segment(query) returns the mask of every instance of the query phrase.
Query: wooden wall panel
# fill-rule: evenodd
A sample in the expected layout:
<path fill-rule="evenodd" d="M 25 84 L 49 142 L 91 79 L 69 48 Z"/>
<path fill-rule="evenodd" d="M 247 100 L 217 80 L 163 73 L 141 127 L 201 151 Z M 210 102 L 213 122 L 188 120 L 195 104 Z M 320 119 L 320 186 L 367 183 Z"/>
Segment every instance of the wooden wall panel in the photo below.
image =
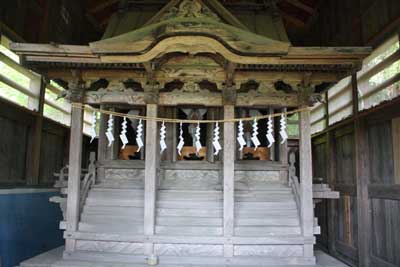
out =
<path fill-rule="evenodd" d="M 0 99 L 0 182 L 0 187 L 5 186 L 26 185 L 27 164 L 27 158 L 29 154 L 29 146 L 32 145 L 32 127 L 35 117 L 35 113 L 4 100 Z M 43 139 L 41 144 L 40 161 L 40 171 L 39 184 L 47 186 L 54 184 L 54 172 L 58 172 L 61 168 L 67 164 L 68 152 L 69 128 L 51 120 L 44 118 L 42 131 Z M 96 151 L 96 142 L 90 146 L 89 142 L 89 138 L 85 136 L 83 144 L 83 166 L 87 166 L 90 151 Z"/>
<path fill-rule="evenodd" d="M 400 266 L 400 233 L 399 229 L 400 223 L 400 201 L 379 199 L 371 199 L 372 239 L 372 256 L 384 262 L 386 262 L 395 266 Z"/>
<path fill-rule="evenodd" d="M 378 124 L 373 124 L 368 127 L 368 140 L 370 151 L 369 155 L 370 163 L 370 173 L 371 177 L 370 183 L 375 184 L 395 184 L 394 176 L 393 155 L 393 142 L 392 136 L 391 121 L 385 121 Z"/>
<path fill-rule="evenodd" d="M 1 124 L 0 137 L 0 183 L 6 184 L 15 183 L 19 183 L 24 182 L 25 178 L 26 151 L 27 147 L 27 140 L 28 126 L 17 122 L 8 118 L 0 117 L 0 126 Z"/>
<path fill-rule="evenodd" d="M 340 191 L 341 195 L 339 200 L 332 200 L 333 205 L 318 204 L 316 214 L 325 226 L 325 219 L 331 228 L 320 227 L 322 231 L 328 231 L 317 238 L 319 245 L 326 248 L 326 243 L 330 253 L 353 266 L 374 266 L 391 267 L 400 266 L 400 232 L 398 228 L 400 224 L 400 188 L 395 179 L 394 170 L 394 144 L 400 142 L 400 136 L 398 127 L 393 127 L 393 122 L 399 118 L 397 113 L 390 112 L 391 108 L 389 104 L 388 109 L 370 113 L 365 117 L 357 118 L 355 124 L 365 121 L 365 127 L 361 128 L 363 134 L 358 134 L 356 138 L 361 138 L 367 142 L 357 140 L 356 144 L 367 143 L 366 150 L 356 150 L 353 124 L 333 128 L 314 137 L 313 142 L 313 149 L 314 165 L 320 164 L 327 155 L 334 160 L 326 160 L 327 167 L 333 177 L 330 181 L 335 190 Z M 368 162 L 360 166 L 367 166 L 367 175 L 355 177 L 356 158 Z M 364 186 L 368 188 L 367 202 L 360 201 L 356 193 L 362 191 L 357 186 Z M 364 210 L 368 211 L 366 218 L 360 219 L 357 213 Z M 366 153 L 367 157 L 356 157 L 355 151 Z M 325 138 L 328 142 L 326 150 L 322 149 Z M 361 255 L 369 259 L 365 261 L 360 259 Z M 364 245 L 363 240 L 369 240 L 368 245 Z M 332 136 L 332 139 L 327 140 L 325 136 Z M 360 179 L 365 179 L 361 184 Z M 365 247 L 362 251 L 361 244 Z M 358 235 L 366 235 L 364 238 Z M 364 231 L 360 229 L 371 229 Z M 379 115 L 379 120 L 375 117 Z"/>
<path fill-rule="evenodd" d="M 336 183 L 340 184 L 355 185 L 354 172 L 354 136 L 352 132 L 348 132 L 346 128 L 346 130 L 343 134 L 342 131 L 337 131 L 335 134 L 335 147 L 336 155 L 335 159 L 336 163 Z"/>

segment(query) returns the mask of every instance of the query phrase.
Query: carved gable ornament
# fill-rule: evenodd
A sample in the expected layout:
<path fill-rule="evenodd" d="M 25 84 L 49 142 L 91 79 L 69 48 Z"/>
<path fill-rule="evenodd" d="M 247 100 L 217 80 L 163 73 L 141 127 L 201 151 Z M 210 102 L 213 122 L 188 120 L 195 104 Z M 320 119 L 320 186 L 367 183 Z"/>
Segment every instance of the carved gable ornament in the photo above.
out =
<path fill-rule="evenodd" d="M 158 22 L 168 19 L 177 18 L 208 18 L 220 21 L 219 17 L 206 6 L 201 2 L 198 0 L 183 0 L 178 7 L 174 6 L 169 10 L 160 18 Z"/>

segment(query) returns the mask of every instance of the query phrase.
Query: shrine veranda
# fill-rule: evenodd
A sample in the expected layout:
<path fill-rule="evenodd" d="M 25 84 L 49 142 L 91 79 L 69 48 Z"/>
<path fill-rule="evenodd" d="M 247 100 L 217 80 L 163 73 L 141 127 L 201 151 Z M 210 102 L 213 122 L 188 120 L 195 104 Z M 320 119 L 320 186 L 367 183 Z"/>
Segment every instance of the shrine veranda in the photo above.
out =
<path fill-rule="evenodd" d="M 133 264 L 195 264 L 263 266 L 315 264 L 313 246 L 319 229 L 313 213 L 310 117 L 309 107 L 322 100 L 321 95 L 333 84 L 359 68 L 362 61 L 371 51 L 367 47 L 295 47 L 291 45 L 280 21 L 271 14 L 270 37 L 253 34 L 217 1 L 172 1 L 141 28 L 114 32 L 104 39 L 85 46 L 13 43 L 12 49 L 22 57 L 26 65 L 38 71 L 66 88 L 64 97 L 72 103 L 69 163 L 65 217 L 60 226 L 64 230 L 65 246 L 64 259 Z M 99 112 L 99 119 L 93 122 L 93 137 L 99 135 L 96 162 L 81 182 L 83 107 Z M 294 155 L 290 157 L 285 136 L 286 112 L 297 111 L 299 118 L 299 178 L 296 174 Z M 113 112 L 119 116 L 109 116 Z"/>

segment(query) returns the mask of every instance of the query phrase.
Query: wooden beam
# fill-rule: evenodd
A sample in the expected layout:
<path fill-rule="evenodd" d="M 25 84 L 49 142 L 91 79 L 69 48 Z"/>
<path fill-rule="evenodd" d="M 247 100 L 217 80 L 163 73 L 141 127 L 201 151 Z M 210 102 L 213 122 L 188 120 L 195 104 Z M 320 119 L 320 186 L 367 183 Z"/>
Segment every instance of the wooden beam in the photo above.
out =
<path fill-rule="evenodd" d="M 234 123 L 228 122 L 230 123 L 224 123 L 223 128 L 223 180 L 224 202 L 224 225 L 223 223 L 224 231 L 224 237 L 232 237 L 234 234 L 234 179 L 235 157 L 235 148 L 236 144 L 235 139 L 235 134 Z M 224 119 L 233 119 L 235 115 L 234 105 L 224 105 Z M 226 243 L 224 246 L 224 257 L 233 257 L 233 245 Z"/>
<path fill-rule="evenodd" d="M 327 156 L 326 160 L 327 164 L 327 180 L 329 185 L 332 190 L 336 190 L 334 186 L 336 181 L 335 182 L 336 172 L 336 164 L 335 157 L 336 155 L 334 141 L 334 136 L 333 131 L 326 133 L 326 148 Z M 328 216 L 327 220 L 328 228 L 328 249 L 331 254 L 335 252 L 336 228 L 335 230 L 336 223 L 335 218 L 336 220 L 336 211 L 335 204 L 333 200 L 328 200 L 328 212 L 327 210 Z"/>
<path fill-rule="evenodd" d="M 148 21 L 143 25 L 146 26 L 147 26 L 154 23 L 161 18 L 162 15 L 167 11 L 176 5 L 181 1 L 179 0 L 173 0 L 169 1 L 167 5 L 166 5 L 155 15 Z"/>
<path fill-rule="evenodd" d="M 159 156 L 158 145 L 158 139 L 157 122 L 153 121 L 146 121 L 146 137 L 145 144 L 146 142 L 145 165 L 145 178 L 144 185 L 145 183 L 144 199 L 144 234 L 147 236 L 153 236 L 155 233 L 155 226 L 156 194 L 157 190 L 156 186 L 157 182 L 157 170 L 159 163 L 158 154 Z M 157 104 L 146 104 L 146 116 L 153 117 L 158 117 L 158 108 Z M 145 244 L 145 254 L 150 257 L 154 255 L 154 244 L 150 242 Z"/>
<path fill-rule="evenodd" d="M 354 124 L 354 140 L 355 174 L 357 186 L 357 210 L 358 240 L 358 259 L 360 267 L 369 267 L 370 263 L 370 244 L 371 240 L 370 236 L 371 224 L 371 218 L 369 212 L 368 186 L 370 177 L 369 170 L 369 160 L 368 155 L 369 151 L 368 146 L 368 140 L 367 129 L 365 123 L 365 119 L 357 117 L 359 113 L 358 102 L 358 92 L 357 75 L 353 73 L 352 78 L 353 108 L 353 117 L 355 117 Z"/>
<path fill-rule="evenodd" d="M 66 230 L 69 232 L 76 232 L 78 228 L 80 213 L 80 194 L 82 154 L 83 126 L 83 115 L 84 113 L 82 109 L 77 107 L 72 107 L 71 118 L 70 138 L 69 155 L 69 165 L 68 184 L 67 213 L 66 217 L 67 223 Z M 76 243 L 74 239 L 66 239 L 65 249 L 67 253 L 75 251 L 76 247 Z"/>
<path fill-rule="evenodd" d="M 297 18 L 292 15 L 285 12 L 281 10 L 280 12 L 283 18 L 288 22 L 298 27 L 303 28 L 306 26 L 306 23 L 303 21 Z"/>
<path fill-rule="evenodd" d="M 101 181 L 105 179 L 105 170 L 103 166 L 103 162 L 105 162 L 106 158 L 107 145 L 107 141 L 105 133 L 107 128 L 107 117 L 109 117 L 105 114 L 101 113 L 100 115 L 99 126 L 98 148 L 98 158 L 99 166 L 97 170 L 97 172 L 98 180 Z M 101 105 L 101 109 L 105 109 L 105 107 Z"/>
<path fill-rule="evenodd" d="M 304 237 L 313 237 L 314 221 L 313 204 L 312 193 L 313 195 L 312 187 L 313 179 L 312 166 L 311 143 L 311 133 L 310 116 L 310 112 L 311 111 L 308 110 L 300 112 L 299 117 L 300 139 L 299 145 L 300 165 L 300 176 L 301 184 L 300 188 L 301 192 L 301 205 L 300 209 L 301 213 L 301 222 L 302 232 Z M 304 257 L 314 257 L 313 246 L 309 244 L 304 246 Z"/>
<path fill-rule="evenodd" d="M 206 1 L 222 19 L 236 27 L 244 30 L 248 30 L 248 28 L 243 24 L 234 16 L 217 0 L 206 0 Z"/>
<path fill-rule="evenodd" d="M 31 134 L 32 142 L 30 145 L 29 154 L 29 159 L 27 163 L 27 185 L 39 185 L 40 167 L 40 159 L 42 139 L 43 125 L 43 113 L 45 100 L 45 96 L 46 82 L 41 78 L 33 80 L 32 80 L 31 79 L 30 86 L 32 90 L 38 91 L 39 96 L 35 104 L 35 110 L 37 110 L 37 115 L 35 118 L 35 123 L 32 129 L 32 136 Z"/>
<path fill-rule="evenodd" d="M 119 2 L 119 0 L 105 0 L 107 1 L 103 1 L 96 5 L 88 9 L 88 13 L 96 13 L 110 6 Z"/>
<path fill-rule="evenodd" d="M 299 0 L 285 0 L 285 2 L 286 2 L 306 12 L 306 13 L 313 14 L 314 12 L 314 8 L 309 6 L 305 4 Z"/>
<path fill-rule="evenodd" d="M 399 117 L 397 118 L 392 119 L 392 131 L 393 153 L 394 173 L 394 179 L 396 184 L 400 184 L 400 119 Z"/>
<path fill-rule="evenodd" d="M 354 125 L 355 129 L 354 144 L 355 166 L 355 172 L 357 187 L 357 213 L 358 237 L 358 259 L 360 267 L 370 267 L 371 235 L 371 223 L 370 208 L 368 192 L 368 186 L 370 177 L 369 170 L 370 168 L 368 155 L 369 151 L 368 146 L 368 142 L 367 129 L 365 125 L 365 118 L 356 118 Z"/>
<path fill-rule="evenodd" d="M 286 165 L 288 164 L 288 146 L 287 142 L 284 142 L 282 145 L 279 139 L 279 160 L 281 164 Z M 281 112 L 286 112 L 287 110 L 286 106 L 285 108 L 283 108 Z"/>

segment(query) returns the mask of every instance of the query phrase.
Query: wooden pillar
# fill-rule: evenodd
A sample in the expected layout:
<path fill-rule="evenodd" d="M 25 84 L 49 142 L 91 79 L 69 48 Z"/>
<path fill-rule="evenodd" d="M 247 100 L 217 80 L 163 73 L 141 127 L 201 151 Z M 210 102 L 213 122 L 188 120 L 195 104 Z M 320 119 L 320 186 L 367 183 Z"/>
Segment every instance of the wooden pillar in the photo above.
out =
<path fill-rule="evenodd" d="M 39 184 L 40 166 L 41 145 L 42 141 L 43 121 L 43 112 L 44 108 L 45 96 L 46 83 L 43 78 L 39 77 L 39 78 L 31 80 L 30 85 L 30 90 L 38 93 L 38 99 L 29 98 L 28 106 L 33 109 L 38 111 L 35 117 L 35 122 L 32 128 L 32 137 L 30 145 L 29 157 L 27 163 L 27 181 L 28 185 L 35 185 Z"/>
<path fill-rule="evenodd" d="M 288 165 L 288 142 L 281 144 L 281 140 L 282 139 L 278 138 L 279 146 L 279 157 L 280 163 L 284 165 Z M 286 112 L 287 110 L 288 109 L 284 108 L 280 111 L 282 112 Z"/>
<path fill-rule="evenodd" d="M 177 160 L 177 148 L 176 150 L 177 144 L 177 139 L 178 135 L 177 128 L 177 124 L 172 124 L 172 158 L 172 162 L 176 162 Z M 177 118 L 178 111 L 176 107 L 173 107 L 172 110 L 172 116 L 174 119 L 178 119 Z"/>
<path fill-rule="evenodd" d="M 80 208 L 79 204 L 80 204 L 81 165 L 82 163 L 82 144 L 83 136 L 82 132 L 83 128 L 83 110 L 80 108 L 72 107 L 71 116 L 70 141 L 69 154 L 69 164 L 68 187 L 67 210 L 67 221 L 66 232 L 74 232 L 78 230 Z M 65 248 L 67 252 L 73 252 L 75 249 L 75 239 L 67 239 Z"/>
<path fill-rule="evenodd" d="M 158 138 L 157 121 L 146 121 L 146 137 L 145 144 L 146 142 L 145 163 L 145 182 L 144 201 L 144 233 L 147 237 L 155 234 L 155 220 L 156 198 L 157 170 L 159 154 L 158 145 Z M 146 116 L 151 117 L 157 117 L 158 113 L 158 108 L 157 104 L 146 104 Z M 153 243 L 145 243 L 145 255 L 151 256 L 154 254 L 153 249 Z"/>
<path fill-rule="evenodd" d="M 370 266 L 371 244 L 370 246 L 371 238 L 371 222 L 368 187 L 370 177 L 369 168 L 369 162 L 368 153 L 369 155 L 367 129 L 365 123 L 365 119 L 358 116 L 359 108 L 357 75 L 355 72 L 352 76 L 353 116 L 355 117 L 354 124 L 354 144 L 355 166 L 355 173 L 357 189 L 357 216 L 358 234 L 358 259 L 360 267 L 366 267 Z"/>
<path fill-rule="evenodd" d="M 235 127 L 233 122 L 229 122 L 223 124 L 223 180 L 224 202 L 224 221 L 223 225 L 224 229 L 224 238 L 231 238 L 234 234 L 234 177 L 235 145 Z M 234 119 L 234 105 L 224 105 L 224 119 Z M 225 242 L 224 249 L 224 257 L 233 257 L 233 245 Z"/>
<path fill-rule="evenodd" d="M 97 171 L 97 177 L 99 181 L 101 181 L 105 179 L 105 170 L 103 166 L 106 159 L 107 145 L 107 141 L 105 133 L 107 128 L 107 125 L 108 115 L 101 113 L 100 116 L 99 125 L 99 129 L 98 150 L 98 163 L 99 167 Z M 100 109 L 104 109 L 103 105 Z"/>
<path fill-rule="evenodd" d="M 270 161 L 274 161 L 275 159 L 275 144 L 277 143 L 272 144 L 272 145 L 269 150 L 269 159 Z M 269 107 L 269 113 L 271 116 L 274 112 L 274 108 L 273 107 Z M 274 129 L 273 134 L 275 131 L 275 122 L 274 118 L 271 118 L 271 119 L 273 123 L 273 131 Z"/>
<path fill-rule="evenodd" d="M 214 150 L 212 142 L 213 138 L 215 124 L 207 124 L 206 144 L 207 148 L 207 153 L 206 157 L 207 161 L 212 162 L 214 162 Z M 207 119 L 211 119 L 209 120 L 215 119 L 215 108 L 209 108 L 207 114 Z"/>
<path fill-rule="evenodd" d="M 327 181 L 332 189 L 333 191 L 334 189 L 336 173 L 335 149 L 334 140 L 334 132 L 331 130 L 326 133 L 326 140 L 327 158 L 326 163 L 327 161 Z M 336 254 L 335 244 L 335 240 L 336 232 L 335 227 L 336 213 L 335 204 L 334 206 L 336 200 L 328 200 L 328 223 L 327 221 L 328 227 L 328 249 L 331 255 Z"/>
<path fill-rule="evenodd" d="M 114 121 L 113 124 L 113 131 L 112 131 L 114 138 L 114 142 L 110 145 L 112 146 L 108 146 L 108 142 L 107 140 L 106 151 L 106 158 L 110 160 L 114 160 L 118 159 L 119 149 L 120 145 L 119 128 L 121 123 L 121 119 L 122 118 L 113 116 Z M 110 110 L 115 112 L 115 108 L 111 108 Z M 109 118 L 109 116 L 107 116 L 107 119 L 106 124 Z M 106 125 L 106 126 L 106 130 L 108 126 Z"/>
<path fill-rule="evenodd" d="M 299 147 L 300 163 L 301 194 L 301 220 L 302 232 L 304 237 L 313 237 L 314 220 L 313 207 L 312 175 L 312 164 L 311 141 L 310 110 L 306 110 L 301 112 L 300 113 L 299 121 L 300 135 Z M 304 257 L 313 257 L 313 244 L 305 244 L 304 247 Z"/>
<path fill-rule="evenodd" d="M 369 173 L 368 147 L 367 132 L 364 119 L 357 118 L 355 121 L 355 161 L 355 172 L 357 188 L 357 213 L 358 237 L 358 251 L 359 267 L 366 267 L 370 266 L 370 263 L 371 221 L 369 199 L 368 193 Z"/>

